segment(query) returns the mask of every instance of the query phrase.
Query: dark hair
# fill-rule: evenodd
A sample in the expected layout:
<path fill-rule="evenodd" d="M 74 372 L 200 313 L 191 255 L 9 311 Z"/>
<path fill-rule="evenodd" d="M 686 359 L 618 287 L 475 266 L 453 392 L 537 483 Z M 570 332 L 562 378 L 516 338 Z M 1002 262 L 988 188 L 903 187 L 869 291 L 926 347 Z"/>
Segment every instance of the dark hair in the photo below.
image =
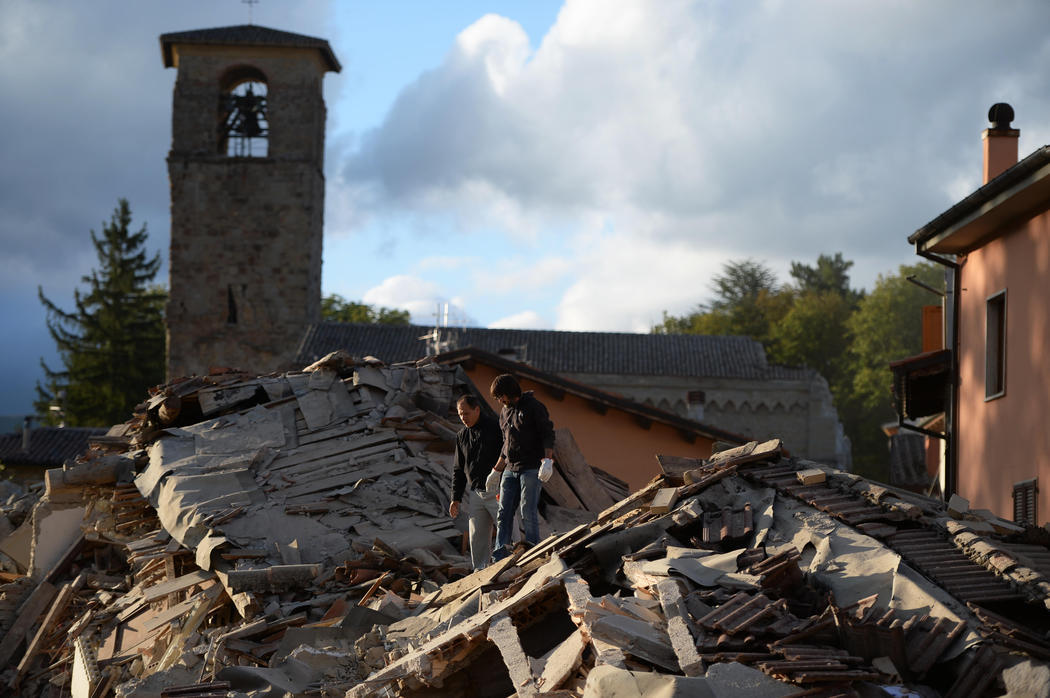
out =
<path fill-rule="evenodd" d="M 478 408 L 480 405 L 478 398 L 471 394 L 465 394 L 457 399 L 457 407 L 465 403 L 470 409 Z"/>
<path fill-rule="evenodd" d="M 496 377 L 491 385 L 490 391 L 492 395 L 498 399 L 499 397 L 517 398 L 521 396 L 522 392 L 520 385 L 514 376 L 510 374 L 503 374 Z"/>

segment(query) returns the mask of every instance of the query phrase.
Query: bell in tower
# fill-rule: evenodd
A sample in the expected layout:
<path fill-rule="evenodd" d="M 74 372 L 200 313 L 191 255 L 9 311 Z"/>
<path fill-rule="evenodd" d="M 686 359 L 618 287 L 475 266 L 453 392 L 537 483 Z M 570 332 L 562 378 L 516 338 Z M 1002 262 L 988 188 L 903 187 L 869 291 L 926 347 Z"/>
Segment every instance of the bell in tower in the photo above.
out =
<path fill-rule="evenodd" d="M 170 294 L 167 310 L 168 377 L 207 373 L 212 367 L 235 367 L 259 373 L 288 368 L 307 325 L 319 321 L 324 188 L 323 162 L 325 113 L 322 85 L 325 73 L 342 69 L 326 40 L 252 25 L 246 25 L 163 34 L 160 38 L 164 66 L 177 68 L 173 102 L 171 149 L 167 158 L 171 192 Z"/>

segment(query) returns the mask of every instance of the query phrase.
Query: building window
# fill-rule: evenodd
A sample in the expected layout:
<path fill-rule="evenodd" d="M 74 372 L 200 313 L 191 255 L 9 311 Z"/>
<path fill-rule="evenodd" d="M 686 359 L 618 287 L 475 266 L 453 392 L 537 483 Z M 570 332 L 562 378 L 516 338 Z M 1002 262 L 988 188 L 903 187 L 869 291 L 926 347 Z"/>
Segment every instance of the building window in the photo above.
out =
<path fill-rule="evenodd" d="M 1037 479 L 1034 478 L 1014 484 L 1013 489 L 1014 522 L 1033 526 L 1037 525 L 1037 514 L 1036 510 L 1037 498 Z"/>
<path fill-rule="evenodd" d="M 1005 392 L 1006 354 L 1006 291 L 1004 290 L 989 297 L 986 302 L 986 350 L 985 354 L 986 362 L 985 368 L 986 400 L 1002 396 Z"/>

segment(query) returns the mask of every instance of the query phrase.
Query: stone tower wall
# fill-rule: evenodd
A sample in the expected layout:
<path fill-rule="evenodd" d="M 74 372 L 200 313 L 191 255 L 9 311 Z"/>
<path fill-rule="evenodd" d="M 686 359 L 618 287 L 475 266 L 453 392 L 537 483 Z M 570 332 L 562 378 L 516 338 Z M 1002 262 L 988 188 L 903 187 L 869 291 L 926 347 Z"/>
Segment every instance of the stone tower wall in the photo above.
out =
<path fill-rule="evenodd" d="M 324 192 L 323 160 L 325 109 L 321 89 L 325 68 L 316 50 L 278 47 L 181 46 L 174 96 L 172 149 L 168 158 L 171 199 L 170 293 L 168 309 L 168 377 L 206 373 L 211 366 L 228 366 L 263 372 L 289 366 L 306 326 L 319 320 Z M 224 80 L 230 71 L 247 67 L 263 73 L 267 87 L 268 150 L 266 157 L 229 157 L 219 151 L 219 103 Z"/>

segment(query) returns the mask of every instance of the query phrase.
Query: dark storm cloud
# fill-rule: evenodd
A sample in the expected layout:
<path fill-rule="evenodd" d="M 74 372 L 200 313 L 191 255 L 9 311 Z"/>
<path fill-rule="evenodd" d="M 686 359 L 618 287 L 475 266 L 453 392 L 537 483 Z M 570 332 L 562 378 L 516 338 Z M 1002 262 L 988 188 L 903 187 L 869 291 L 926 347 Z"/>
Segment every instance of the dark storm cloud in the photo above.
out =
<path fill-rule="evenodd" d="M 172 89 L 176 71 L 163 68 L 158 36 L 166 32 L 246 23 L 248 8 L 236 1 L 188 0 L 173 3 L 106 0 L 78 3 L 49 0 L 6 0 L 0 4 L 0 246 L 0 310 L 6 326 L 18 328 L 17 347 L 7 341 L 0 360 L 0 414 L 28 410 L 40 356 L 54 356 L 44 325 L 44 311 L 35 297 L 38 285 L 61 307 L 72 307 L 72 290 L 97 263 L 88 233 L 102 228 L 121 197 L 129 199 L 136 231 L 145 222 L 150 233 L 149 247 L 166 257 L 169 222 L 169 198 L 165 159 L 170 143 Z M 323 35 L 328 3 L 316 1 L 255 8 L 257 22 L 314 35 Z M 157 281 L 167 284 L 164 270 Z"/>

